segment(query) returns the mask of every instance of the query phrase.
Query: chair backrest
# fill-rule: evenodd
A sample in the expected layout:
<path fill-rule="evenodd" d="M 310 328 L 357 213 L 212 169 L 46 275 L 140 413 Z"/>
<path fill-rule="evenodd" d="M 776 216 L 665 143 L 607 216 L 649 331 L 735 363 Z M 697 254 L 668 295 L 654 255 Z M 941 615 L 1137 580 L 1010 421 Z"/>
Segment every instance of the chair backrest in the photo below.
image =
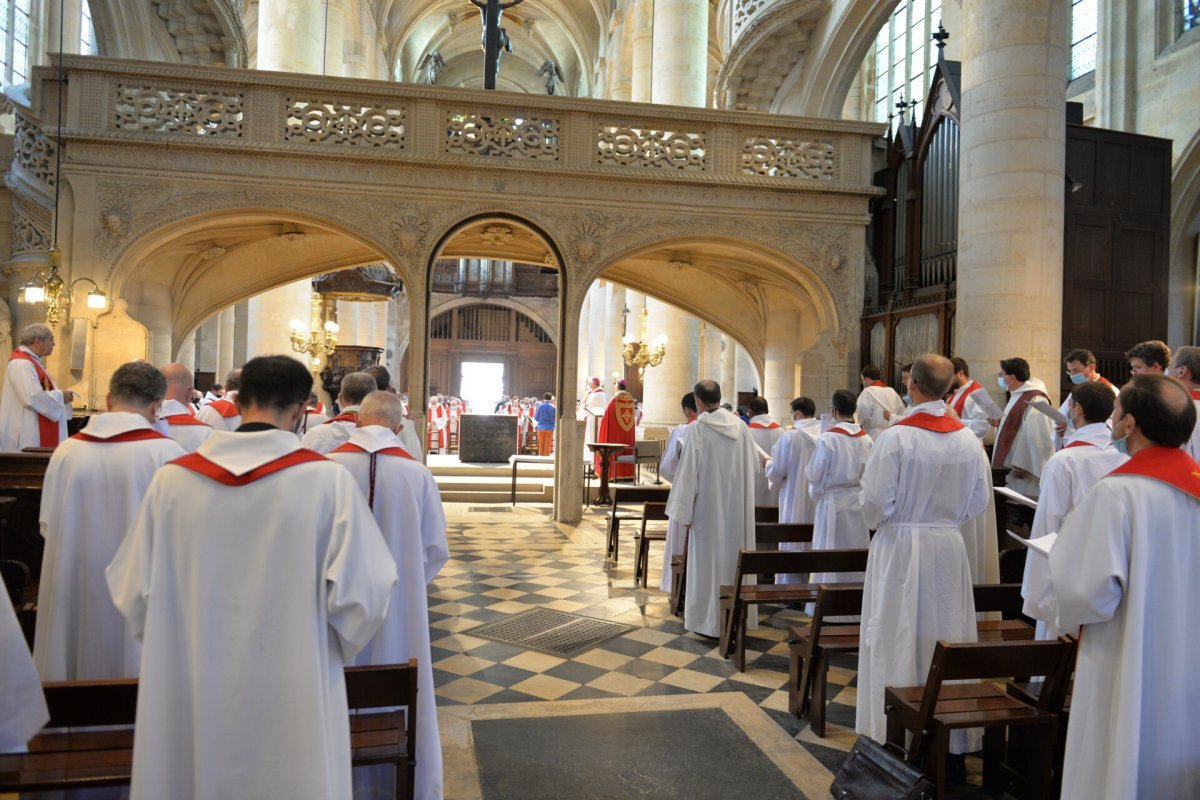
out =
<path fill-rule="evenodd" d="M 131 725 L 135 723 L 138 688 L 137 679 L 85 681 L 49 682 L 43 684 L 44 693 L 50 717 L 47 727 L 84 727 L 118 725 Z"/>
<path fill-rule="evenodd" d="M 787 551 L 771 550 L 739 551 L 737 582 L 740 589 L 743 577 L 750 575 L 819 572 L 860 572 L 866 570 L 868 549 L 839 549 L 831 550 Z"/>
<path fill-rule="evenodd" d="M 862 585 L 846 584 L 822 584 L 819 588 L 812 618 L 812 625 L 814 640 L 826 617 L 837 616 L 860 615 L 862 608 L 864 591 Z"/>
<path fill-rule="evenodd" d="M 644 458 L 648 459 L 660 457 L 662 444 L 661 440 L 640 440 L 635 442 L 635 456 L 638 458 Z"/>
<path fill-rule="evenodd" d="M 1017 619 L 1021 615 L 1024 601 L 1021 595 L 1021 583 L 1005 583 L 1003 584 L 977 584 L 973 586 L 974 602 L 976 612 L 1001 612 L 1003 619 Z"/>
<path fill-rule="evenodd" d="M 643 503 L 647 501 L 656 501 L 665 502 L 671 487 L 661 486 L 610 486 L 614 508 L 620 505 L 627 505 L 637 503 Z"/>
<path fill-rule="evenodd" d="M 25 594 L 31 578 L 30 570 L 23 562 L 5 559 L 0 561 L 0 576 L 14 607 L 19 610 L 25 602 Z"/>
<path fill-rule="evenodd" d="M 406 664 L 399 664 L 347 667 L 345 671 L 347 701 L 349 710 L 414 705 L 416 696 L 417 660 L 411 660 Z"/>
<path fill-rule="evenodd" d="M 666 512 L 666 502 L 648 501 L 644 504 L 643 511 L 643 522 L 658 521 L 664 521 L 668 520 Z"/>
<path fill-rule="evenodd" d="M 779 520 L 779 511 L 778 507 L 762 506 L 755 506 L 755 523 L 777 523 Z"/>
<path fill-rule="evenodd" d="M 812 543 L 814 531 L 814 524 L 801 523 L 759 522 L 755 526 L 755 540 L 757 549 L 767 549 L 767 545 L 786 543 Z"/>

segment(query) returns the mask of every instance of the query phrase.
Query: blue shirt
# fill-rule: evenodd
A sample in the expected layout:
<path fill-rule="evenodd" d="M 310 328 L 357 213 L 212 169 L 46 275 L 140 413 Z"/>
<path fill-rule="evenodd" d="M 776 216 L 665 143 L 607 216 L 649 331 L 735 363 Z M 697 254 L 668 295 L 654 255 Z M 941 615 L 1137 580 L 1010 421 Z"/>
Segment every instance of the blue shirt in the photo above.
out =
<path fill-rule="evenodd" d="M 556 408 L 551 402 L 545 401 L 535 409 L 534 418 L 536 425 L 536 430 L 543 431 L 543 430 L 552 431 L 555 429 L 555 424 Z"/>

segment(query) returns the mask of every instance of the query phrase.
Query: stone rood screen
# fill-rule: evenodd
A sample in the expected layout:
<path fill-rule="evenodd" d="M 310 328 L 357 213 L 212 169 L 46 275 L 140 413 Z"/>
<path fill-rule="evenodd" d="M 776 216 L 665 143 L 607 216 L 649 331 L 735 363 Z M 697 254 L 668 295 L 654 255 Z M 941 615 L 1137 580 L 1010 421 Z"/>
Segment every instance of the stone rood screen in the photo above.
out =
<path fill-rule="evenodd" d="M 98 141 L 174 142 L 237 151 L 279 151 L 386 161 L 451 162 L 604 175 L 662 176 L 678 180 L 767 186 L 798 191 L 869 192 L 867 134 L 877 135 L 877 125 L 725 111 L 643 106 L 605 101 L 439 88 L 409 84 L 126 61 L 93 57 L 66 56 L 68 99 L 64 135 Z M 35 69 L 33 113 L 20 108 L 28 134 L 36 137 L 53 116 L 54 68 Z"/>

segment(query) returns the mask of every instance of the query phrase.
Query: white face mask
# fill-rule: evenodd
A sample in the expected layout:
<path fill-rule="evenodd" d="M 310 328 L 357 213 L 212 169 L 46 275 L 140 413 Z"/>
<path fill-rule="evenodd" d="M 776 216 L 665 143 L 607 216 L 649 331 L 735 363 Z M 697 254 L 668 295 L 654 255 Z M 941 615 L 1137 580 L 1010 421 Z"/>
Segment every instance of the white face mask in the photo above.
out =
<path fill-rule="evenodd" d="M 1008 391 L 1009 387 L 1004 377 L 1002 376 L 998 376 L 997 379 L 998 384 L 1001 390 Z"/>

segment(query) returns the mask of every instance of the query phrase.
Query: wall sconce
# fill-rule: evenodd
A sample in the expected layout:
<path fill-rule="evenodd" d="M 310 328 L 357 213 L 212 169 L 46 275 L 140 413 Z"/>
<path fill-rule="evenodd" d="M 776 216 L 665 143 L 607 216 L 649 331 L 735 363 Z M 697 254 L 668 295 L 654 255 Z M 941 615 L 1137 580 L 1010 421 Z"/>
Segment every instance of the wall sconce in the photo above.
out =
<path fill-rule="evenodd" d="M 85 282 L 91 284 L 92 288 L 87 294 L 87 308 L 101 311 L 107 307 L 107 296 L 91 278 L 85 277 L 76 278 L 68 287 L 60 274 L 61 250 L 53 246 L 50 251 L 50 269 L 48 274 L 39 272 L 23 288 L 20 298 L 25 303 L 46 303 L 46 322 L 51 326 L 57 326 L 65 319 L 69 318 L 74 292 L 77 285 Z"/>

